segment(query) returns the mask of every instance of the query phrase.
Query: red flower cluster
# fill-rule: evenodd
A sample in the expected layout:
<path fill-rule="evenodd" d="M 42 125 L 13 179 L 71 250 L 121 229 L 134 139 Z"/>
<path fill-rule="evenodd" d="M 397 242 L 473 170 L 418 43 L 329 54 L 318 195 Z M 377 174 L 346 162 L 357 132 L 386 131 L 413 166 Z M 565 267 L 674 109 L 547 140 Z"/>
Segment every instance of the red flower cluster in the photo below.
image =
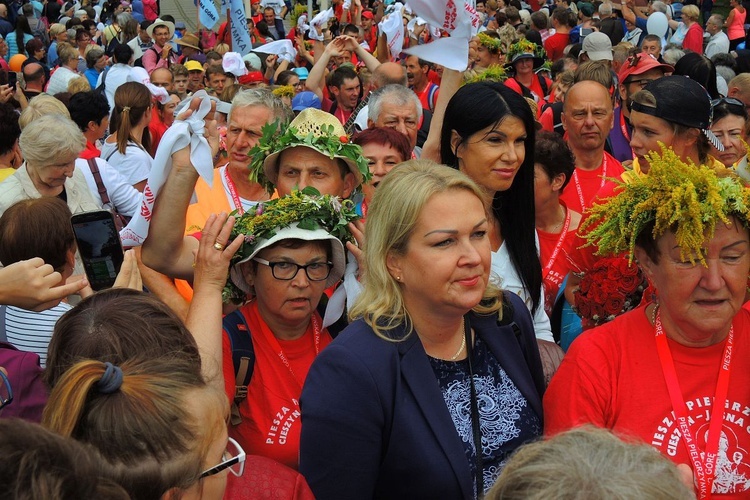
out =
<path fill-rule="evenodd" d="M 644 290 L 648 284 L 640 269 L 634 264 L 629 264 L 627 258 L 621 257 L 612 257 L 599 260 L 591 269 L 583 273 L 579 288 L 575 293 L 576 311 L 582 319 L 582 327 L 586 329 L 603 324 L 612 320 L 617 316 L 634 308 L 640 303 Z"/>

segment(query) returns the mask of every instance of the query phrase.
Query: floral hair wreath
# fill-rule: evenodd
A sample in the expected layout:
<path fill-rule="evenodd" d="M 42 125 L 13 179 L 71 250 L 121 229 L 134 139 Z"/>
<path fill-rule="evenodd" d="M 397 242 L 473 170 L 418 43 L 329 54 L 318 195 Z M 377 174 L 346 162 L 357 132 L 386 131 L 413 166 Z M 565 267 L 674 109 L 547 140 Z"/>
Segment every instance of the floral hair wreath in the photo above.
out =
<path fill-rule="evenodd" d="M 275 88 L 272 92 L 272 94 L 278 97 L 286 97 L 293 98 L 295 95 L 295 88 L 291 85 L 280 86 Z"/>
<path fill-rule="evenodd" d="M 595 205 L 591 208 L 589 218 L 581 225 L 581 232 L 588 241 L 587 245 L 598 245 L 598 254 L 603 255 L 628 252 L 629 260 L 633 260 L 636 239 L 649 223 L 654 223 L 652 235 L 656 239 L 668 231 L 674 231 L 682 258 L 694 264 L 697 260 L 706 265 L 703 247 L 706 238 L 712 238 L 717 222 L 729 223 L 729 216 L 736 216 L 745 227 L 750 227 L 750 188 L 746 187 L 741 179 L 728 170 L 695 165 L 691 160 L 686 163 L 679 158 L 673 150 L 660 143 L 661 153 L 652 152 L 647 155 L 650 166 L 648 175 L 636 176 L 628 183 L 617 181 L 621 189 L 604 203 Z"/>
<path fill-rule="evenodd" d="M 508 51 L 507 57 L 509 61 L 521 54 L 533 54 L 533 56 L 541 59 L 545 58 L 544 48 L 526 39 L 522 39 L 511 45 Z"/>
<path fill-rule="evenodd" d="M 275 187 L 264 173 L 263 164 L 266 158 L 272 153 L 299 146 L 306 146 L 327 155 L 331 158 L 345 158 L 354 162 L 363 179 L 363 183 L 367 182 L 371 177 L 367 159 L 363 156 L 361 146 L 350 143 L 347 136 L 335 136 L 332 125 L 321 125 L 321 136 L 316 136 L 310 133 L 305 136 L 298 135 L 297 129 L 293 126 L 288 126 L 284 132 L 279 134 L 281 124 L 277 122 L 267 124 L 262 127 L 262 136 L 257 145 L 250 150 L 248 155 L 251 159 L 249 179 L 264 186 L 269 193 L 273 193 Z"/>
<path fill-rule="evenodd" d="M 236 264 L 252 254 L 260 242 L 269 240 L 276 235 L 277 230 L 288 227 L 295 223 L 301 229 L 311 230 L 322 229 L 338 239 L 343 243 L 354 240 L 347 224 L 358 219 L 353 202 L 349 199 L 341 201 L 333 195 L 321 195 L 318 190 L 312 187 L 307 187 L 300 191 L 293 191 L 290 195 L 259 203 L 255 210 L 247 211 L 236 219 L 230 239 L 231 241 L 240 234 L 244 235 L 244 242 L 231 260 L 230 269 Z M 228 279 L 222 294 L 225 303 L 244 301 L 246 294 Z"/>
<path fill-rule="evenodd" d="M 509 77 L 503 66 L 494 64 L 489 66 L 486 70 L 471 75 L 470 73 L 464 73 L 467 77 L 464 83 L 465 84 L 475 83 L 485 81 L 491 81 L 504 82 Z"/>
<path fill-rule="evenodd" d="M 495 51 L 500 51 L 503 45 L 502 40 L 492 37 L 483 32 L 477 35 L 480 44 L 486 47 Z"/>

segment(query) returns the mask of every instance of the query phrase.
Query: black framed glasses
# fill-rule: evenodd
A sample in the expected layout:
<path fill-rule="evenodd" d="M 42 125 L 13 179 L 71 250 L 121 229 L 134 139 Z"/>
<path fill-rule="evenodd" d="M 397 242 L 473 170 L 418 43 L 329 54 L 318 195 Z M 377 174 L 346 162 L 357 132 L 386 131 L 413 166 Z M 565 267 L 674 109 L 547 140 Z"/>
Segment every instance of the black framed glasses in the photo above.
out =
<path fill-rule="evenodd" d="M 238 477 L 243 474 L 246 454 L 237 441 L 230 437 L 229 436 L 226 449 L 222 457 L 222 462 L 215 466 L 201 473 L 200 478 L 202 478 L 220 473 L 227 468 L 233 474 Z"/>
<path fill-rule="evenodd" d="M 252 260 L 264 265 L 270 267 L 274 278 L 280 280 L 293 280 L 297 275 L 300 269 L 304 269 L 307 277 L 310 281 L 323 281 L 327 279 L 330 274 L 333 264 L 330 262 L 316 262 L 305 265 L 300 265 L 294 262 L 282 261 L 271 262 L 257 257 Z"/>
<path fill-rule="evenodd" d="M 637 84 L 642 89 L 654 80 L 655 79 L 641 79 L 637 80 L 633 79 L 634 80 L 629 80 L 627 83 L 628 85 L 633 84 Z"/>
<path fill-rule="evenodd" d="M 9 380 L 6 374 L 0 369 L 0 409 L 1 409 L 10 404 L 13 400 L 13 394 L 11 385 Z"/>

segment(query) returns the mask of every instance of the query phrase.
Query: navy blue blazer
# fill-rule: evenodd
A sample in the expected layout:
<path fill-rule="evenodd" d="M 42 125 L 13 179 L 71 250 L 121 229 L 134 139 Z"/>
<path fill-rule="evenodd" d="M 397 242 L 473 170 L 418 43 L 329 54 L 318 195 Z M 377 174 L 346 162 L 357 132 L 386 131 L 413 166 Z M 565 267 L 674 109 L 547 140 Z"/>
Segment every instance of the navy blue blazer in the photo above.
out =
<path fill-rule="evenodd" d="M 318 499 L 425 498 L 468 499 L 473 497 L 473 481 L 463 444 L 455 428 L 429 360 L 416 333 L 399 342 L 390 342 L 378 337 L 364 321 L 358 320 L 345 329 L 315 360 L 306 379 L 301 397 L 302 428 L 301 433 L 300 470 Z M 529 311 L 515 294 L 506 294 L 516 315 L 513 319 L 520 329 L 499 325 L 496 316 L 467 315 L 471 326 L 487 345 L 541 420 L 543 416 L 541 399 L 544 389 L 543 372 Z"/>

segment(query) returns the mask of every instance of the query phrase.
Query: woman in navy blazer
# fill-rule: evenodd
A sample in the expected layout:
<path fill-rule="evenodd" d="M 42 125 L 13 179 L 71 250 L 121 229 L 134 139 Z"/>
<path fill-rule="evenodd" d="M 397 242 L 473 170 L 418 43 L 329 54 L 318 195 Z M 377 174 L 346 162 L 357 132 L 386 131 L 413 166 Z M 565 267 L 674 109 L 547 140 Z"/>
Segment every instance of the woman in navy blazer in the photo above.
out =
<path fill-rule="evenodd" d="M 398 166 L 381 182 L 367 216 L 364 288 L 350 314 L 357 319 L 317 357 L 310 370 L 301 397 L 302 424 L 300 469 L 318 499 L 413 498 L 478 498 L 491 487 L 509 455 L 522 444 L 541 436 L 543 374 L 529 311 L 517 296 L 503 293 L 490 282 L 490 242 L 487 234 L 488 218 L 483 192 L 464 173 L 426 161 L 411 161 Z"/>

